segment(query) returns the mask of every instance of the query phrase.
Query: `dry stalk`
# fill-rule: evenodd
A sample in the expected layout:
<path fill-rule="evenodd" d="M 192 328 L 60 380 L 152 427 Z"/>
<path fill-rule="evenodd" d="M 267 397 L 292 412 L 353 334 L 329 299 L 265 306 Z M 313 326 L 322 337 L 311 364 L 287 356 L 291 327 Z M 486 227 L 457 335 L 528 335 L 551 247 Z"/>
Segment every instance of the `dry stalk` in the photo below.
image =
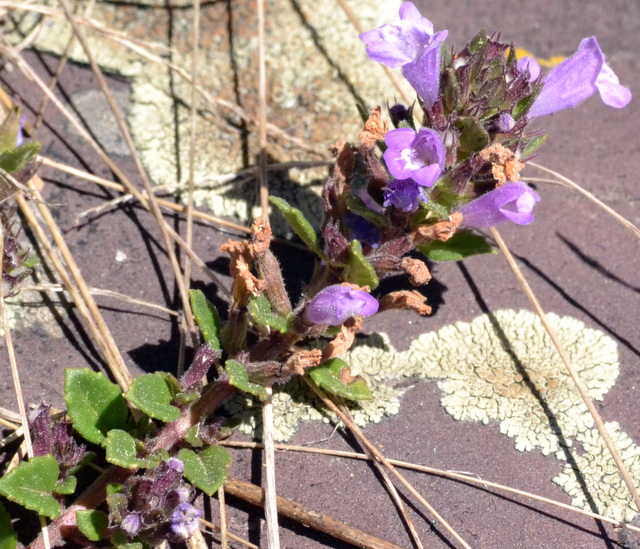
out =
<path fill-rule="evenodd" d="M 161 212 L 154 195 L 151 183 L 143 166 L 129 130 L 120 109 L 115 101 L 102 72 L 95 60 L 89 46 L 79 25 L 75 22 L 75 18 L 69 8 L 66 0 L 58 0 L 80 43 L 103 93 L 115 118 L 121 133 L 132 155 L 147 195 L 151 213 L 155 218 L 161 231 L 166 250 L 174 272 L 176 282 L 181 298 L 187 325 L 192 337 L 192 342 L 195 347 L 198 343 L 195 325 L 191 313 L 188 290 L 184 283 L 179 263 L 177 259 L 174 247 Z"/>
<path fill-rule="evenodd" d="M 36 216 L 25 199 L 21 196 L 17 196 L 17 201 L 23 215 L 41 244 L 43 249 L 73 300 L 80 313 L 85 320 L 90 333 L 101 351 L 105 360 L 118 384 L 123 390 L 127 389 L 132 379 L 108 327 L 102 316 L 76 263 L 53 217 L 39 192 L 35 187 L 32 179 L 29 184 L 35 197 L 38 201 L 37 209 L 47 225 L 62 258 L 60 258 L 50 243 Z"/>
<path fill-rule="evenodd" d="M 354 435 L 373 457 L 387 468 L 427 510 L 465 549 L 470 549 L 470 547 L 466 542 L 448 523 L 414 488 L 364 435 L 356 424 L 347 416 L 342 411 L 333 401 L 324 394 L 311 379 L 304 377 L 305 382 L 330 410 L 337 415 L 344 424 L 351 430 Z"/>
<path fill-rule="evenodd" d="M 3 262 L 0 260 L 0 319 L 4 332 L 12 377 L 20 414 L 21 425 L 22 433 L 24 437 L 24 444 L 29 458 L 33 457 L 33 450 L 26 412 L 26 407 L 22 390 L 16 357 L 13 342 L 6 312 L 6 306 L 2 288 L 3 272 Z M 46 518 L 39 514 L 39 519 L 40 527 L 46 549 L 50 549 L 50 542 L 48 536 Z M 4 232 L 0 226 L 0 258 L 4 256 Z"/>
<path fill-rule="evenodd" d="M 387 541 L 353 528 L 346 524 L 335 520 L 330 517 L 305 508 L 300 504 L 277 495 L 278 511 L 281 515 L 340 540 L 363 549 L 401 549 L 400 547 Z M 226 493 L 260 507 L 264 506 L 264 490 L 252 484 L 231 477 L 224 483 Z"/>
<path fill-rule="evenodd" d="M 259 547 L 242 538 L 239 537 L 230 532 L 223 531 L 222 527 L 220 527 L 206 520 L 201 518 L 200 523 L 204 525 L 212 531 L 220 533 L 221 537 L 221 548 L 226 549 L 225 545 L 222 544 L 224 539 L 226 544 L 227 537 L 236 542 L 241 544 L 249 549 L 260 549 Z"/>
<path fill-rule="evenodd" d="M 583 383 L 551 326 L 548 322 L 545 314 L 539 302 L 498 231 L 494 228 L 490 228 L 490 232 L 506 259 L 521 287 L 541 321 L 559 354 L 580 395 L 594 420 L 595 424 L 607 447 L 625 484 L 628 489 L 637 508 L 640 509 L 640 496 L 614 443 L 605 427 L 601 417 L 588 394 L 587 389 Z"/>
<path fill-rule="evenodd" d="M 628 220 L 619 214 L 614 210 L 605 204 L 593 194 L 588 191 L 570 179 L 555 171 L 533 162 L 529 161 L 528 164 L 554 176 L 560 183 L 560 184 L 573 190 L 584 196 L 615 219 L 619 223 L 633 234 L 635 237 L 640 239 L 640 229 Z"/>
<path fill-rule="evenodd" d="M 52 77 L 48 87 L 52 92 L 58 83 L 59 77 L 67 63 L 71 49 L 75 41 L 75 36 L 72 35 L 66 45 L 62 55 L 56 67 L 55 73 Z M 33 125 L 33 129 L 36 130 L 41 124 L 49 101 L 47 96 L 45 94 L 38 109 L 36 120 Z M 90 0 L 84 12 L 84 18 L 88 19 L 95 3 L 95 0 Z"/>
<path fill-rule="evenodd" d="M 508 493 L 521 496 L 529 499 L 560 508 L 597 520 L 609 523 L 618 527 L 627 529 L 640 533 L 640 527 L 620 522 L 605 516 L 585 510 L 548 498 L 529 492 L 458 472 L 443 470 L 389 458 L 388 461 L 393 465 L 399 467 L 461 481 L 486 488 L 493 488 Z M 372 457 L 368 454 L 285 444 L 274 444 L 277 450 L 309 453 L 367 461 L 373 461 Z M 263 447 L 260 443 L 253 442 L 231 441 L 220 441 L 220 445 L 236 448 L 254 449 Z"/>

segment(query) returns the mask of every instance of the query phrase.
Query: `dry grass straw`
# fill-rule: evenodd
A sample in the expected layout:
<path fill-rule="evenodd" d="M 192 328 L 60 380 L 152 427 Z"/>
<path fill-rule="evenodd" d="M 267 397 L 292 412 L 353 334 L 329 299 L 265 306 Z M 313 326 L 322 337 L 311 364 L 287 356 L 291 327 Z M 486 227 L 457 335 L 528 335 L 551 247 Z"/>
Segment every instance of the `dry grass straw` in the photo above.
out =
<path fill-rule="evenodd" d="M 46 159 L 44 163 L 122 192 L 128 192 L 155 216 L 170 254 L 175 243 L 225 292 L 224 286 L 192 250 L 191 229 L 194 217 L 247 233 L 248 229 L 196 210 L 193 206 L 192 195 L 195 182 L 193 177 L 195 120 L 193 111 L 190 159 L 189 203 L 186 207 L 156 197 L 149 183 L 123 119 L 111 97 L 110 102 L 118 123 L 136 161 L 145 190 L 139 191 L 56 98 L 14 50 L 2 45 L 3 52 L 11 58 L 25 75 L 34 80 L 44 93 L 43 106 L 47 100 L 53 102 L 72 123 L 89 144 L 124 184 L 120 185 Z M 130 381 L 130 375 L 92 297 L 95 291 L 87 286 L 77 268 L 60 232 L 44 204 L 38 204 L 37 209 L 52 233 L 57 250 L 51 245 L 31 206 L 21 197 L 20 205 L 27 221 L 41 243 L 47 260 L 54 268 L 76 305 L 116 379 L 124 390 Z M 255 127 L 254 117 L 244 112 L 239 106 L 219 100 L 199 86 L 195 76 L 197 72 L 197 39 L 194 44 L 194 63 L 191 74 L 152 53 L 148 50 L 167 50 L 157 44 L 131 39 L 119 31 L 107 28 L 86 18 L 72 15 L 65 0 L 60 0 L 64 13 L 25 2 L 20 4 L 0 0 L 0 8 L 36 11 L 50 17 L 66 17 L 74 27 L 74 32 L 82 44 L 108 101 L 111 94 L 83 38 L 81 26 L 100 32 L 152 61 L 165 65 L 192 85 L 192 109 L 196 109 L 196 93 L 210 106 L 230 109 L 251 126 Z M 564 508 L 583 515 L 615 524 L 611 519 L 539 496 L 465 475 L 437 470 L 387 459 L 367 440 L 344 412 L 323 395 L 323 399 L 341 418 L 371 455 L 348 454 L 359 459 L 371 459 L 391 472 L 434 516 L 439 517 L 446 529 L 464 548 L 469 546 L 410 485 L 405 484 L 394 465 L 412 468 L 487 487 L 491 487 Z M 326 157 L 326 153 L 290 136 L 266 120 L 266 109 L 261 100 L 259 126 L 261 150 L 266 150 L 266 135 L 289 140 L 304 150 Z M 553 174 L 561 183 L 581 193 L 613 216 L 636 236 L 640 238 L 640 231 L 593 196 L 570 180 L 541 166 L 536 167 Z M 187 214 L 187 237 L 184 241 L 162 220 L 160 206 Z M 173 254 L 172 261 L 175 276 L 185 307 L 185 318 L 190 319 L 186 290 L 189 283 L 189 262 L 185 263 L 184 276 Z M 261 155 L 259 170 L 262 205 L 264 214 L 268 193 L 266 175 L 271 166 L 266 166 L 266 155 Z M 337 0 L 360 32 L 359 23 L 343 0 Z M 637 504 L 639 503 L 638 494 L 627 474 L 625 480 Z M 204 539 L 194 540 L 195 546 L 203 547 Z M 392 77 L 393 84 L 401 91 L 398 80 Z M 196 18 L 197 8 L 194 12 L 194 28 L 198 28 Z M 625 477 L 624 467 L 619 463 L 621 474 Z M 222 530 L 225 537 L 226 527 L 223 518 Z M 189 330 L 195 335 L 193 324 L 189 324 Z M 321 451 L 317 450 L 296 448 L 299 451 Z M 274 445 L 278 448 L 294 448 L 283 445 Z M 263 37 L 260 52 L 264 56 Z M 338 452 L 329 452 L 334 455 L 344 455 Z M 636 531 L 640 530 L 631 526 L 626 526 Z M 236 541 L 242 540 L 229 534 Z M 530 291 L 528 297 L 535 299 Z M 253 545 L 243 541 L 249 548 Z M 615 460 L 615 447 L 612 451 Z"/>

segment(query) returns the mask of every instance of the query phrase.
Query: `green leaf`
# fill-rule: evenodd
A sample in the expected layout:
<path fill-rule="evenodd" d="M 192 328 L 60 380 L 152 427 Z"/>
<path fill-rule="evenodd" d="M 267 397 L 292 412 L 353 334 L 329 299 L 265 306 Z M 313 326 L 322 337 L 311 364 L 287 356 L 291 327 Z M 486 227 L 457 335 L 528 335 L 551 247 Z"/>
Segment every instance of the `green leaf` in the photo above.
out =
<path fill-rule="evenodd" d="M 379 280 L 375 270 L 363 254 L 361 243 L 357 240 L 352 240 L 349 245 L 349 268 L 347 278 L 347 282 L 363 286 L 367 286 L 373 291 L 379 284 Z"/>
<path fill-rule="evenodd" d="M 54 490 L 58 494 L 65 495 L 69 495 L 74 493 L 76 489 L 77 485 L 77 479 L 74 475 L 70 475 L 63 481 L 58 481 Z"/>
<path fill-rule="evenodd" d="M 526 143 L 519 157 L 525 159 L 533 154 L 543 143 L 546 140 L 547 136 L 546 134 L 544 135 L 529 139 Z"/>
<path fill-rule="evenodd" d="M 26 167 L 37 155 L 41 146 L 39 142 L 29 142 L 24 144 L 4 152 L 5 153 L 0 154 L 0 168 L 11 174 L 12 173 L 17 172 Z"/>
<path fill-rule="evenodd" d="M 470 256 L 489 253 L 493 254 L 498 253 L 486 241 L 484 237 L 480 236 L 468 231 L 457 233 L 447 241 L 445 242 L 435 240 L 428 243 L 417 246 L 417 249 L 428 258 L 435 261 L 458 261 Z"/>
<path fill-rule="evenodd" d="M 512 113 L 514 120 L 518 120 L 527 113 L 537 98 L 542 88 L 539 89 L 539 90 L 527 96 L 516 102 L 513 108 Z"/>
<path fill-rule="evenodd" d="M 281 316 L 273 312 L 268 299 L 264 294 L 260 294 L 260 295 L 249 300 L 249 312 L 256 323 L 265 326 L 267 326 L 281 333 L 287 333 L 289 326 L 289 319 Z"/>
<path fill-rule="evenodd" d="M 149 459 L 138 459 L 137 452 L 136 439 L 126 432 L 118 429 L 112 429 L 108 434 L 105 440 L 104 444 L 106 451 L 106 460 L 110 463 L 124 468 L 133 469 L 153 466 L 155 460 Z"/>
<path fill-rule="evenodd" d="M 199 290 L 190 290 L 189 293 L 192 312 L 204 338 L 205 342 L 209 343 L 212 349 L 217 350 L 221 350 L 219 335 L 221 327 L 220 319 L 217 310 L 206 298 L 203 292 Z"/>
<path fill-rule="evenodd" d="M 86 368 L 80 369 L 67 368 L 65 372 L 64 391 L 64 398 L 67 408 L 67 412 L 76 430 L 87 440 L 96 444 L 101 444 L 110 429 L 125 428 L 128 414 L 127 405 L 118 386 L 108 381 L 104 375 Z"/>
<path fill-rule="evenodd" d="M 482 151 L 489 143 L 490 139 L 488 132 L 482 126 L 478 119 L 469 117 L 460 117 L 456 120 L 455 125 L 461 132 L 458 150 L 466 153 Z"/>
<path fill-rule="evenodd" d="M 309 374 L 314 382 L 319 386 L 328 392 L 355 401 L 372 399 L 372 395 L 367 385 L 365 380 L 359 377 L 352 377 L 347 363 L 339 358 L 334 358 L 321 365 L 308 370 Z"/>
<path fill-rule="evenodd" d="M 118 531 L 111 536 L 110 541 L 113 545 L 113 549 L 143 549 L 143 544 L 139 542 L 128 543 L 128 537 L 123 531 Z"/>
<path fill-rule="evenodd" d="M 27 462 L 22 462 L 14 469 L 0 478 L 0 493 L 12 501 L 49 518 L 55 518 L 60 515 L 61 507 L 57 500 L 51 495 L 55 490 L 59 473 L 59 468 L 55 458 L 51 454 L 39 457 L 33 457 Z"/>
<path fill-rule="evenodd" d="M 164 422 L 169 422 L 177 420 L 180 416 L 180 409 L 170 404 L 173 400 L 173 394 L 165 376 L 161 373 L 157 372 L 139 376 L 134 379 L 124 396 L 129 402 L 133 403 L 136 407 L 149 416 Z"/>
<path fill-rule="evenodd" d="M 279 209 L 298 237 L 305 243 L 308 248 L 322 258 L 325 257 L 319 246 L 316 232 L 300 210 L 290 205 L 282 198 L 272 196 L 268 198 L 270 202 Z"/>
<path fill-rule="evenodd" d="M 261 400 L 265 400 L 268 398 L 268 394 L 264 387 L 258 384 L 250 382 L 247 370 L 244 367 L 240 362 L 231 359 L 226 361 L 225 365 L 225 369 L 229 378 L 229 384 L 241 390 L 257 397 Z"/>
<path fill-rule="evenodd" d="M 188 480 L 196 487 L 200 489 L 211 497 L 225 482 L 231 462 L 231 457 L 225 448 L 218 446 L 210 446 L 197 453 L 188 449 L 184 449 L 179 452 L 178 457 L 184 464 L 184 477 Z"/>
<path fill-rule="evenodd" d="M 15 549 L 17 545 L 17 535 L 12 525 L 11 517 L 0 503 L 0 549 Z"/>
<path fill-rule="evenodd" d="M 199 425 L 195 425 L 189 429 L 184 435 L 183 440 L 193 447 L 200 448 L 203 446 L 203 442 L 198 436 L 199 429 Z"/>
<path fill-rule="evenodd" d="M 16 147 L 16 142 L 20 124 L 21 113 L 19 108 L 14 108 L 4 119 L 0 127 L 0 152 L 4 152 Z"/>
<path fill-rule="evenodd" d="M 122 494 L 124 491 L 124 485 L 120 483 L 109 483 L 107 486 L 106 491 L 107 495 L 118 494 Z"/>
<path fill-rule="evenodd" d="M 76 512 L 76 522 L 79 530 L 90 541 L 98 541 L 102 539 L 109 524 L 109 519 L 107 514 L 97 510 L 80 510 Z"/>

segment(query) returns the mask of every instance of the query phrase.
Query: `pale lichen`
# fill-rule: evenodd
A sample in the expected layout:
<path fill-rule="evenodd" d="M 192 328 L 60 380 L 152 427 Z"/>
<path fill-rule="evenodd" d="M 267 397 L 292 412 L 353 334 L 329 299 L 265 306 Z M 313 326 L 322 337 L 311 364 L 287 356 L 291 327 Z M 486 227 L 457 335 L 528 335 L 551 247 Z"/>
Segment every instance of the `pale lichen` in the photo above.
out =
<path fill-rule="evenodd" d="M 579 478 L 571 464 L 567 464 L 562 472 L 552 480 L 572 497 L 572 505 L 587 510 L 594 511 L 619 521 L 631 522 L 637 514 L 638 510 L 602 438 L 596 430 L 592 429 L 579 434 L 576 438 L 582 445 L 583 453 L 573 453 L 574 462 L 579 471 Z M 627 434 L 621 431 L 617 422 L 610 422 L 605 425 L 632 479 L 640 480 L 640 449 Z M 584 489 L 585 483 L 588 487 L 588 493 Z"/>
<path fill-rule="evenodd" d="M 516 448 L 521 451 L 540 448 L 544 454 L 560 451 L 562 444 L 571 444 L 572 438 L 593 428 L 593 421 L 544 328 L 536 315 L 527 311 L 505 310 L 477 317 L 470 323 L 456 323 L 437 332 L 422 335 L 411 344 L 403 371 L 405 375 L 415 375 L 428 379 L 439 379 L 439 386 L 443 393 L 441 404 L 455 419 L 483 422 L 499 421 L 501 432 L 515 439 Z M 619 372 L 616 343 L 602 332 L 587 328 L 580 320 L 549 314 L 548 319 L 587 388 L 591 399 L 600 400 L 614 384 Z"/>
<path fill-rule="evenodd" d="M 390 344 L 386 334 L 375 334 L 370 337 L 359 339 L 354 348 L 342 357 L 351 365 L 352 374 L 361 376 L 368 380 L 373 399 L 350 404 L 350 409 L 354 422 L 362 428 L 370 423 L 378 423 L 386 416 L 398 414 L 400 406 L 400 399 L 405 390 L 385 384 L 394 376 L 389 375 L 390 371 L 400 369 L 399 354 Z M 338 419 L 314 394 L 303 381 L 294 377 L 289 383 L 275 387 L 273 392 L 274 426 L 274 439 L 278 441 L 289 441 L 295 433 L 300 423 L 314 421 L 338 423 Z M 261 432 L 260 406 L 252 399 L 237 395 L 224 406 L 235 420 L 240 421 L 240 430 L 254 436 L 259 436 Z"/>
<path fill-rule="evenodd" d="M 328 146 L 343 136 L 354 142 L 362 124 L 355 104 L 362 102 L 367 109 L 375 107 L 391 94 L 380 67 L 367 62 L 365 48 L 347 17 L 333 2 L 283 3 L 272 0 L 265 5 L 269 110 L 267 117 L 282 130 L 309 147 L 326 154 Z M 154 62 L 97 32 L 87 32 L 87 39 L 97 61 L 104 69 L 130 78 L 132 88 L 128 120 L 136 146 L 152 180 L 178 192 L 188 180 L 191 84 L 165 66 Z M 259 214 L 256 174 L 247 174 L 224 181 L 224 177 L 254 164 L 259 150 L 256 127 L 251 128 L 232 109 L 202 100 L 197 127 L 195 168 L 196 204 L 244 222 Z M 252 122 L 256 121 L 258 52 L 255 6 L 243 0 L 231 3 L 212 3 L 201 6 L 201 46 L 198 82 L 216 101 L 239 104 Z M 126 33 L 129 38 L 155 42 L 171 48 L 170 61 L 182 69 L 191 67 L 192 47 L 190 33 L 192 3 L 149 0 L 143 5 L 96 3 L 91 14 L 92 19 Z M 312 219 L 318 218 L 317 198 L 320 183 L 327 175 L 327 167 L 270 173 L 270 193 L 290 199 Z M 349 4 L 366 28 L 371 28 L 396 16 L 399 1 L 372 3 L 365 0 L 354 0 Z M 34 46 L 55 53 L 62 53 L 72 32 L 64 20 L 48 20 L 37 35 Z M 271 139 L 268 151 L 272 162 L 298 161 L 304 156 L 319 159 L 288 140 Z M 36 24 L 37 16 L 25 16 L 21 26 L 25 34 Z M 77 42 L 69 54 L 74 61 L 87 61 Z M 284 225 L 273 229 L 283 235 Z M 21 38 L 16 32 L 13 37 L 17 43 Z M 179 15 L 171 11 L 180 5 Z"/>
<path fill-rule="evenodd" d="M 19 331 L 28 329 L 40 331 L 46 336 L 58 339 L 62 337 L 63 333 L 55 316 L 50 307 L 56 306 L 50 302 L 45 302 L 39 292 L 22 292 L 16 296 L 8 299 L 5 303 L 6 307 L 7 322 L 11 331 Z M 4 328 L 0 321 L 0 338 L 4 338 Z M 62 309 L 58 307 L 57 316 L 63 313 Z M 4 344 L 0 342 L 0 347 Z"/>

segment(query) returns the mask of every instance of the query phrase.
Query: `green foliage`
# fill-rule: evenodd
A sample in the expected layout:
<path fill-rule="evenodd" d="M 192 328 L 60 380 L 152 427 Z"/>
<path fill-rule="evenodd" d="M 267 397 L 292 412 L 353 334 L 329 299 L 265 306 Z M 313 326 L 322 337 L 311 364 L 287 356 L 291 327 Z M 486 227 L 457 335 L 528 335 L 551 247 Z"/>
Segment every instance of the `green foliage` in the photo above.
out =
<path fill-rule="evenodd" d="M 113 534 L 110 540 L 113 546 L 113 549 L 143 549 L 143 544 L 139 542 L 129 543 L 127 535 L 124 532 L 120 531 Z"/>
<path fill-rule="evenodd" d="M 314 382 L 320 387 L 330 393 L 355 401 L 372 399 L 372 395 L 367 385 L 365 380 L 359 377 L 354 378 L 352 377 L 347 363 L 339 358 L 333 358 L 322 365 L 312 368 L 308 372 Z"/>
<path fill-rule="evenodd" d="M 367 286 L 372 290 L 378 286 L 379 280 L 375 270 L 363 254 L 361 243 L 357 240 L 352 240 L 349 245 L 349 267 L 347 281 L 360 286 Z"/>
<path fill-rule="evenodd" d="M 189 291 L 190 301 L 192 312 L 204 339 L 214 350 L 221 350 L 220 340 L 219 337 L 221 326 L 220 318 L 216 309 L 206 298 L 202 291 L 193 289 Z"/>
<path fill-rule="evenodd" d="M 109 523 L 109 517 L 104 513 L 97 510 L 80 510 L 76 512 L 76 521 L 79 531 L 90 541 L 97 541 L 102 540 Z"/>
<path fill-rule="evenodd" d="M 529 139 L 521 153 L 521 158 L 525 159 L 530 156 L 543 144 L 547 137 L 547 134 L 541 136 Z"/>
<path fill-rule="evenodd" d="M 225 367 L 229 380 L 229 384 L 243 391 L 249 393 L 257 397 L 261 400 L 265 400 L 268 398 L 268 394 L 264 387 L 258 384 L 250 382 L 247 370 L 244 367 L 241 363 L 232 359 L 225 362 Z"/>
<path fill-rule="evenodd" d="M 425 244 L 420 245 L 416 248 L 429 259 L 436 261 L 458 261 L 470 256 L 490 253 L 495 255 L 496 252 L 489 243 L 486 242 L 485 238 L 468 231 L 457 233 L 447 241 L 445 242 L 435 240 Z"/>
<path fill-rule="evenodd" d="M 514 120 L 518 120 L 527 113 L 539 95 L 539 91 L 531 94 L 518 101 L 514 106 L 512 113 Z"/>
<path fill-rule="evenodd" d="M 18 172 L 27 166 L 30 162 L 36 158 L 41 146 L 39 142 L 29 142 L 4 152 L 0 154 L 0 168 L 9 173 Z"/>
<path fill-rule="evenodd" d="M 125 398 L 143 412 L 149 416 L 164 422 L 169 422 L 177 420 L 180 416 L 180 409 L 170 404 L 174 397 L 171 386 L 171 380 L 168 375 L 160 372 L 147 374 L 136 377 L 125 394 Z"/>
<path fill-rule="evenodd" d="M 17 535 L 12 525 L 11 517 L 0 503 L 0 549 L 15 549 L 17 545 Z"/>
<path fill-rule="evenodd" d="M 465 153 L 477 152 L 482 150 L 489 144 L 490 140 L 489 134 L 483 127 L 478 119 L 469 117 L 460 117 L 455 121 L 455 126 L 461 131 L 458 151 Z"/>
<path fill-rule="evenodd" d="M 228 475 L 228 470 L 231 463 L 231 457 L 225 448 L 218 446 L 209 446 L 198 453 L 188 449 L 184 449 L 180 451 L 178 457 L 184 464 L 184 477 L 196 487 L 211 496 L 223 485 Z"/>
<path fill-rule="evenodd" d="M 325 257 L 319 245 L 317 235 L 315 231 L 309 222 L 304 216 L 300 210 L 290 205 L 282 198 L 272 196 L 268 198 L 272 204 L 278 208 L 299 238 L 305 243 L 308 248 L 322 258 Z"/>
<path fill-rule="evenodd" d="M 101 444 L 111 429 L 121 429 L 125 427 L 128 414 L 127 405 L 118 386 L 108 381 L 103 374 L 94 372 L 87 368 L 79 369 L 66 368 L 65 372 L 64 389 L 64 398 L 67 408 L 67 412 L 76 430 L 87 440 L 96 444 Z"/>
<path fill-rule="evenodd" d="M 108 434 L 104 442 L 106 453 L 106 460 L 110 463 L 124 468 L 133 469 L 144 467 L 150 467 L 154 465 L 154 460 L 150 459 L 139 459 L 137 456 L 137 440 L 125 431 L 117 429 L 112 429 Z"/>
<path fill-rule="evenodd" d="M 55 518 L 61 514 L 61 506 L 52 495 L 56 488 L 59 472 L 59 468 L 55 458 L 51 454 L 39 457 L 33 457 L 27 462 L 22 462 L 14 469 L 0 478 L 0 493 L 12 501 L 49 518 Z"/>
<path fill-rule="evenodd" d="M 54 491 L 55 493 L 63 495 L 69 495 L 74 493 L 76 489 L 77 485 L 77 478 L 72 475 L 61 481 L 56 484 Z"/>
<path fill-rule="evenodd" d="M 250 299 L 249 304 L 249 312 L 256 323 L 265 326 L 267 326 L 281 333 L 286 333 L 289 328 L 289 319 L 281 316 L 273 312 L 268 299 L 263 293 L 258 296 Z"/>

